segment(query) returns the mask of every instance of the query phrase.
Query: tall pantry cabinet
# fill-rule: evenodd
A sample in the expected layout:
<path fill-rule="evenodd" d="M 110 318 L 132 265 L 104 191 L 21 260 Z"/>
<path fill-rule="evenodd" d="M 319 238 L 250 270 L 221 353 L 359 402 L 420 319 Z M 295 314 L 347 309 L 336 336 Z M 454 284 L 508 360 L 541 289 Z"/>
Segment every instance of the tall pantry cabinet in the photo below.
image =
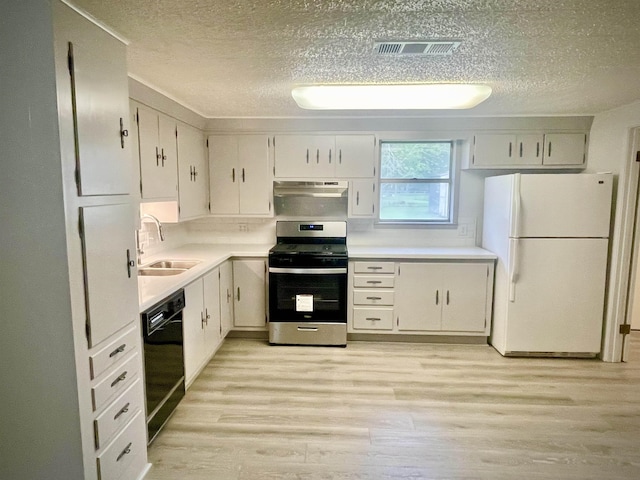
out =
<path fill-rule="evenodd" d="M 0 403 L 7 409 L 0 426 L 3 448 L 0 478 L 140 479 L 148 468 L 134 233 L 136 225 L 132 189 L 127 77 L 125 44 L 61 1 L 45 2 L 21 2 L 16 0 L 3 4 L 3 27 L 0 31 L 3 77 L 0 110 L 11 113 L 0 118 L 0 142 L 3 146 L 3 174 L 0 181 L 1 234 L 3 266 L 0 276 L 5 324 L 0 365 L 4 388 L 0 390 Z"/>

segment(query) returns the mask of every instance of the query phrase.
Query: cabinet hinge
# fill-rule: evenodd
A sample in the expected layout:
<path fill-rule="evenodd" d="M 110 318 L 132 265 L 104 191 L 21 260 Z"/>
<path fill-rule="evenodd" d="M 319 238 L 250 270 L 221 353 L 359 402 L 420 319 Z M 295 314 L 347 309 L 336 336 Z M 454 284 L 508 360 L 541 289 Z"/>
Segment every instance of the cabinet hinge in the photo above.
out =
<path fill-rule="evenodd" d="M 619 329 L 619 333 L 625 335 L 627 335 L 631 333 L 631 324 L 621 324 Z"/>
<path fill-rule="evenodd" d="M 218 276 L 219 280 L 221 278 L 221 274 L 219 269 L 218 271 Z"/>
<path fill-rule="evenodd" d="M 636 154 L 636 162 L 640 162 L 640 152 L 639 150 Z"/>
<path fill-rule="evenodd" d="M 274 177 L 275 175 L 275 165 L 272 169 L 273 173 Z"/>
<path fill-rule="evenodd" d="M 74 74 L 74 64 L 73 49 L 73 45 L 70 41 L 68 44 L 68 67 L 70 75 L 73 76 Z"/>
<path fill-rule="evenodd" d="M 90 341 L 90 325 L 88 319 L 87 320 L 85 323 L 85 333 L 88 344 Z"/>
<path fill-rule="evenodd" d="M 268 142 L 268 148 L 270 148 L 271 144 L 271 142 L 270 137 L 267 138 Z"/>
<path fill-rule="evenodd" d="M 139 125 L 139 113 L 137 109 L 136 112 L 134 116 L 135 120 L 137 125 Z"/>
<path fill-rule="evenodd" d="M 275 149 L 276 143 L 276 138 L 274 135 L 273 140 L 273 145 Z"/>

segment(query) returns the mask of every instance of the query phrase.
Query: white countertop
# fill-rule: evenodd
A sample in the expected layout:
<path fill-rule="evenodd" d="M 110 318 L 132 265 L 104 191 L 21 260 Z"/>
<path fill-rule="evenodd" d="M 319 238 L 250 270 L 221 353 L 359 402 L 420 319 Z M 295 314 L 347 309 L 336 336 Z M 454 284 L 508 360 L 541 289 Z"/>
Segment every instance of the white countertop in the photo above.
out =
<path fill-rule="evenodd" d="M 252 244 L 189 244 L 166 251 L 148 258 L 141 267 L 162 259 L 183 260 L 201 260 L 199 264 L 180 274 L 169 276 L 138 276 L 139 308 L 141 312 L 147 309 L 179 289 L 194 281 L 208 271 L 232 257 L 267 257 L 269 249 L 274 245 Z"/>
<path fill-rule="evenodd" d="M 272 244 L 188 244 L 180 247 L 162 252 L 147 259 L 141 267 L 162 259 L 183 260 L 201 260 L 199 264 L 180 274 L 169 276 L 138 276 L 139 302 L 139 308 L 141 312 L 147 309 L 179 289 L 187 285 L 207 272 L 232 257 L 253 257 L 258 258 L 267 257 Z M 478 247 L 404 247 L 382 246 L 353 246 L 349 245 L 348 250 L 350 259 L 387 259 L 391 260 L 408 259 L 493 260 L 497 258 L 493 253 Z"/>
<path fill-rule="evenodd" d="M 406 247 L 384 246 L 355 246 L 349 245 L 348 252 L 350 259 L 430 259 L 473 260 L 494 260 L 498 257 L 493 253 L 480 247 Z"/>

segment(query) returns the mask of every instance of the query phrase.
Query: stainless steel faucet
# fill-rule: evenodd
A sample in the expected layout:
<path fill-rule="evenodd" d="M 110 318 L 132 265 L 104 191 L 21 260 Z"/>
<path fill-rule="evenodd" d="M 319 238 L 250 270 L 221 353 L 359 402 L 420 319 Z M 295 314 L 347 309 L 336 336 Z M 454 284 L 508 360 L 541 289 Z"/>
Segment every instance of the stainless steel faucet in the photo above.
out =
<path fill-rule="evenodd" d="M 155 223 L 160 241 L 165 241 L 161 222 L 154 216 L 150 214 L 143 214 L 141 217 L 141 222 L 144 222 L 145 219 L 149 219 L 154 223 Z"/>

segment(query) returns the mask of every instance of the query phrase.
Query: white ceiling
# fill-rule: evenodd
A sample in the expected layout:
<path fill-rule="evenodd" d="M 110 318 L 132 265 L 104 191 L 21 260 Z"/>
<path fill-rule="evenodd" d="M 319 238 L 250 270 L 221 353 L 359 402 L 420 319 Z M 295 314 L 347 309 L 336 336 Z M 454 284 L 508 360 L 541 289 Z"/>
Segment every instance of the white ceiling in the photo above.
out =
<path fill-rule="evenodd" d="M 493 94 L 486 102 L 468 111 L 452 111 L 453 115 L 589 115 L 640 100 L 640 0 L 214 0 L 71 0 L 75 4 L 130 41 L 128 57 L 130 75 L 159 90 L 207 117 L 259 117 L 358 116 L 364 112 L 306 111 L 297 107 L 289 92 L 294 85 L 320 83 L 482 82 L 493 87 Z M 460 48 L 450 57 L 379 56 L 372 48 L 375 40 L 418 40 L 429 38 L 462 40 Z M 366 115 L 444 115 L 443 111 L 371 112 Z"/>

